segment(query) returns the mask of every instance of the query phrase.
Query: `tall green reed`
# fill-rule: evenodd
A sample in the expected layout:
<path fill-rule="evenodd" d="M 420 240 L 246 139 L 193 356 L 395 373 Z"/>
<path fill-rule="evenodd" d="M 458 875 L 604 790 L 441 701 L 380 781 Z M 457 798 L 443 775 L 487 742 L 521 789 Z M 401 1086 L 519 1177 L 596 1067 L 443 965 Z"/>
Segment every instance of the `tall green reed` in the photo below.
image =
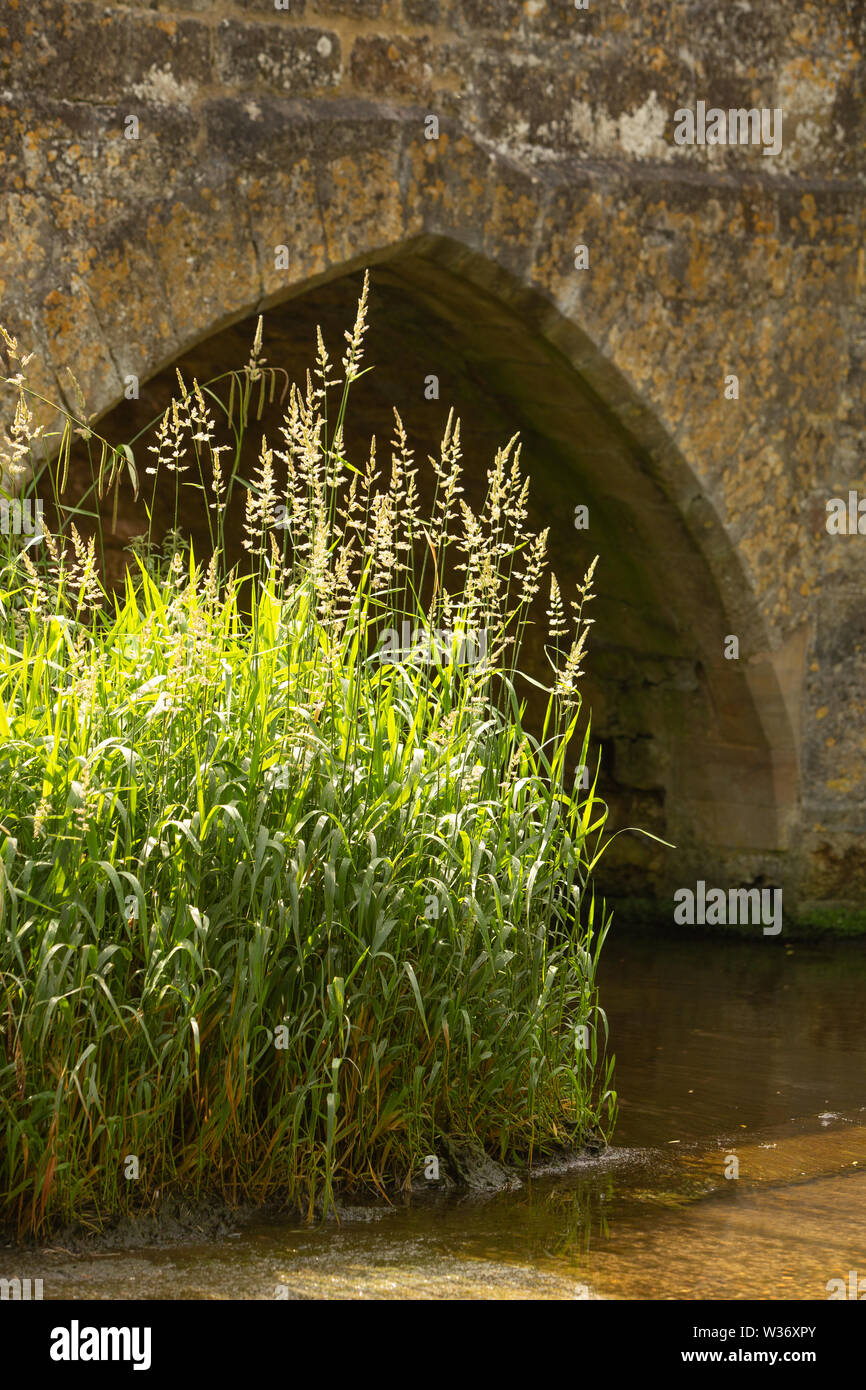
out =
<path fill-rule="evenodd" d="M 550 579 L 548 711 L 539 737 L 524 726 L 519 647 L 546 573 L 545 537 L 526 530 L 527 492 L 515 439 L 497 454 L 478 514 L 462 499 L 460 425 L 449 417 L 426 509 L 403 425 L 396 413 L 390 470 L 380 487 L 375 448 L 359 469 L 343 453 L 348 388 L 361 373 L 367 283 L 338 373 L 322 342 L 304 388 L 290 387 L 262 359 L 261 322 L 247 367 L 202 387 L 184 382 L 156 428 L 149 467 L 141 471 L 132 444 L 116 450 L 92 432 L 82 405 L 63 415 L 49 481 L 61 516 L 58 535 L 6 537 L 0 597 L 0 1211 L 21 1233 L 148 1208 L 164 1192 L 219 1193 L 230 1201 L 280 1198 L 312 1213 L 345 1189 L 389 1194 L 408 1185 L 444 1135 L 473 1137 L 503 1160 L 522 1164 L 610 1132 L 616 1103 L 595 974 L 609 921 L 591 890 L 607 812 L 595 792 L 576 789 L 574 769 L 588 758 L 578 689 L 594 563 L 574 599 L 570 620 L 555 576 Z M 141 537 L 120 592 L 106 592 L 98 574 L 99 498 L 128 477 L 138 490 L 174 489 L 176 528 L 182 489 L 194 489 L 208 513 L 213 554 L 205 565 L 177 534 Z M 4 334 L 18 408 L 6 453 L 6 472 L 22 474 L 45 444 L 31 412 L 39 405 L 16 342 Z M 63 482 L 74 432 L 94 451 L 92 535 L 84 541 L 75 524 L 88 508 L 64 508 Z M 263 440 L 252 480 L 238 472 L 250 420 L 278 387 L 287 396 L 279 440 Z M 223 558 L 227 509 L 243 503 L 248 566 L 230 569 Z M 343 385 L 335 418 L 326 412 L 333 386 Z"/>

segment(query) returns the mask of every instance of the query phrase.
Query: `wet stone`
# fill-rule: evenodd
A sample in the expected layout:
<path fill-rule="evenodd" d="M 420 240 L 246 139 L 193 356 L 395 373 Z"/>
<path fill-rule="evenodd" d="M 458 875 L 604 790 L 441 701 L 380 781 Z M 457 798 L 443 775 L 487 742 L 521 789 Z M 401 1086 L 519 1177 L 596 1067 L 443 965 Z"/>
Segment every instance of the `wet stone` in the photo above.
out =
<path fill-rule="evenodd" d="M 446 1136 L 442 1142 L 452 1169 L 459 1183 L 474 1192 L 494 1192 L 522 1186 L 522 1182 L 513 1170 L 494 1161 L 477 1141 L 470 1139 L 455 1139 Z"/>

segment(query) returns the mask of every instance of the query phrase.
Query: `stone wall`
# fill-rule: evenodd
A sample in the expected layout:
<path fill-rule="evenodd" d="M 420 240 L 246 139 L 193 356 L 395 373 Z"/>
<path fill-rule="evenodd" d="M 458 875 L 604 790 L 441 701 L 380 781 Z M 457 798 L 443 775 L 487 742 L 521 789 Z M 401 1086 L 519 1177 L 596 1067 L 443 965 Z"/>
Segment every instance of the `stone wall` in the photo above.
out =
<path fill-rule="evenodd" d="M 687 859 L 652 871 L 684 884 L 684 868 L 784 883 L 792 901 L 862 905 L 866 879 L 866 725 L 864 711 L 866 537 L 827 534 L 825 500 L 866 487 L 863 440 L 866 343 L 864 217 L 866 10 L 860 1 L 763 0 L 750 6 L 689 0 L 589 0 L 586 11 L 561 0 L 291 0 L 287 10 L 260 2 L 99 5 L 77 0 L 40 10 L 3 0 L 0 17 L 0 319 L 37 351 L 46 391 L 67 391 L 63 363 L 71 363 L 96 413 L 120 401 L 127 374 L 146 380 L 225 326 L 366 265 L 389 265 L 423 301 L 482 306 L 525 358 L 524 411 L 552 433 L 566 509 L 594 490 L 610 551 L 618 533 L 634 587 L 650 595 L 680 657 L 692 648 L 693 711 L 682 726 L 676 672 L 641 672 L 659 705 L 649 746 L 617 759 L 626 782 L 661 786 L 665 825 L 690 847 Z M 758 145 L 677 145 L 675 110 L 708 106 L 783 110 L 783 149 L 769 158 Z M 739 635 L 739 662 L 724 661 L 725 635 Z M 727 375 L 739 377 L 739 400 L 725 399 Z M 587 247 L 589 269 L 575 269 L 575 246 Z"/>

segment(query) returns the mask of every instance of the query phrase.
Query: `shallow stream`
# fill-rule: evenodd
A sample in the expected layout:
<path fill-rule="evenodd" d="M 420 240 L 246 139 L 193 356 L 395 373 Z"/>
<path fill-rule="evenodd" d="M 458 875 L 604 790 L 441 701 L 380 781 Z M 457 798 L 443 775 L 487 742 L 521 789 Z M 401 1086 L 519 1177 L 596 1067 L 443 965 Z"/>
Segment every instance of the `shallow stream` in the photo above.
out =
<path fill-rule="evenodd" d="M 700 940 L 683 943 L 611 939 L 601 968 L 601 997 L 609 1019 L 621 1106 L 615 1141 L 603 1156 L 531 1178 L 521 1189 L 485 1198 L 440 1199 L 399 1208 L 348 1211 L 341 1221 L 309 1228 L 290 1221 L 261 1221 L 215 1243 L 73 1256 L 60 1252 L 16 1259 L 16 1274 L 43 1278 L 45 1298 L 481 1298 L 485 1299 L 704 1298 L 827 1299 L 827 1282 L 858 1270 L 866 1285 L 866 942 L 815 947 L 765 940 L 754 945 Z"/>

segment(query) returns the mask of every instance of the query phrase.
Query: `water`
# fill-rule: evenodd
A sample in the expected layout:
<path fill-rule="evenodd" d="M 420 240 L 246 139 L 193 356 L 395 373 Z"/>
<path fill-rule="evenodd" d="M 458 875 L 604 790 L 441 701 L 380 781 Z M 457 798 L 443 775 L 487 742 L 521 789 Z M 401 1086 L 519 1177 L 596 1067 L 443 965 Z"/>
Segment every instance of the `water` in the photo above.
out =
<path fill-rule="evenodd" d="M 410 1207 L 349 1210 L 340 1224 L 309 1227 L 286 1221 L 261 1221 L 217 1243 L 73 1257 L 63 1252 L 14 1259 L 19 1276 L 43 1277 L 45 1298 L 324 1298 L 336 1299 L 827 1298 L 827 1281 L 866 1271 L 866 1044 L 863 1027 L 866 992 L 866 942 L 819 948 L 765 941 L 756 944 L 609 941 L 600 981 L 617 1061 L 620 1119 L 614 1143 L 602 1157 L 536 1176 L 519 1190 L 485 1198 L 421 1201 Z M 740 1175 L 726 1178 L 736 1157 Z"/>

